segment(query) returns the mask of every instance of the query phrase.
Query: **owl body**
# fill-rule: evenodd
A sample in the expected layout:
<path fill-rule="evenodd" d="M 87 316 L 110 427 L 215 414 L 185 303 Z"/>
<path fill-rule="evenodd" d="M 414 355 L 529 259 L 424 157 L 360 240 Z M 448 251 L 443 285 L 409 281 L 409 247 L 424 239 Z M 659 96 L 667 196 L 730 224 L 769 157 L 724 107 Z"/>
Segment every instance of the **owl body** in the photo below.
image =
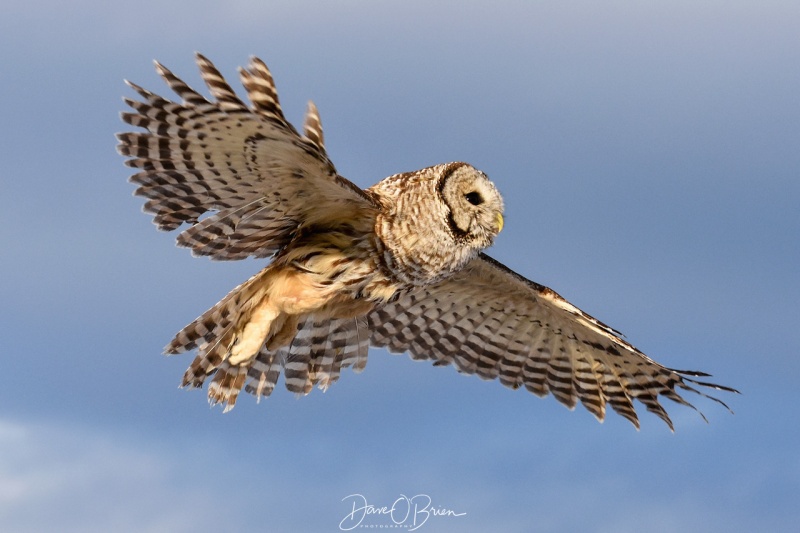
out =
<path fill-rule="evenodd" d="M 208 400 L 232 409 L 242 389 L 260 398 L 269 396 L 282 373 L 288 390 L 305 395 L 317 384 L 323 390 L 338 379 L 342 368 L 364 369 L 370 344 L 455 368 L 541 395 L 552 394 L 571 409 L 579 401 L 602 422 L 607 404 L 639 427 L 633 402 L 637 400 L 673 427 L 658 398 L 662 396 L 691 407 L 675 389 L 706 395 L 698 387 L 734 391 L 729 388 L 692 379 L 706 374 L 668 369 L 647 357 L 612 329 L 569 303 L 556 293 L 521 276 L 482 253 L 503 228 L 503 198 L 486 175 L 466 163 L 455 162 L 391 176 L 364 191 L 338 174 L 326 153 L 317 107 L 310 103 L 301 134 L 284 118 L 270 71 L 257 57 L 239 75 L 251 103 L 242 101 L 210 61 L 198 54 L 198 66 L 214 100 L 209 100 L 157 62 L 156 69 L 182 101 L 173 102 L 129 82 L 142 100 L 125 99 L 133 111 L 121 114 L 124 121 L 145 131 L 118 134 L 120 152 L 137 172 L 131 177 L 160 230 L 173 230 L 187 223 L 177 243 L 211 259 L 271 258 L 268 265 L 179 332 L 164 350 L 168 355 L 197 350 L 181 384 L 200 388 L 209 377 Z"/>
<path fill-rule="evenodd" d="M 343 208 L 315 214 L 313 222 L 299 225 L 288 243 L 280 249 L 269 265 L 246 284 L 237 288 L 211 310 L 184 328 L 167 348 L 169 354 L 195 348 L 195 341 L 202 335 L 205 341 L 183 379 L 183 385 L 201 386 L 211 371 L 216 373 L 209 390 L 211 401 L 234 407 L 239 390 L 232 386 L 221 386 L 229 372 L 219 367 L 225 362 L 235 369 L 249 369 L 263 346 L 273 352 L 288 347 L 295 338 L 298 325 L 308 320 L 365 318 L 367 314 L 402 292 L 442 280 L 461 268 L 492 240 L 502 227 L 502 200 L 485 175 L 466 163 L 449 163 L 387 178 L 366 191 L 382 209 L 344 204 Z M 221 308 L 229 314 L 230 326 L 220 333 L 208 326 L 208 315 Z M 438 191 L 445 193 L 432 209 L 426 200 Z M 236 309 L 222 304 L 232 299 L 238 302 Z M 464 197 L 472 192 L 472 203 Z"/>

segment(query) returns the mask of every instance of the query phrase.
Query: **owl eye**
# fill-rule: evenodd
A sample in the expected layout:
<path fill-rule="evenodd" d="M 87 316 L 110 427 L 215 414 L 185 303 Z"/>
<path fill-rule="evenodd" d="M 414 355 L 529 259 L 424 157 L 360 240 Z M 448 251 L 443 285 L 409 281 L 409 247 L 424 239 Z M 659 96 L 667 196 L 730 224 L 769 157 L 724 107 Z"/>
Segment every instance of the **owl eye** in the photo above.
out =
<path fill-rule="evenodd" d="M 471 204 L 476 206 L 482 204 L 484 200 L 481 195 L 477 192 L 473 191 L 466 194 L 465 195 L 466 200 Z"/>

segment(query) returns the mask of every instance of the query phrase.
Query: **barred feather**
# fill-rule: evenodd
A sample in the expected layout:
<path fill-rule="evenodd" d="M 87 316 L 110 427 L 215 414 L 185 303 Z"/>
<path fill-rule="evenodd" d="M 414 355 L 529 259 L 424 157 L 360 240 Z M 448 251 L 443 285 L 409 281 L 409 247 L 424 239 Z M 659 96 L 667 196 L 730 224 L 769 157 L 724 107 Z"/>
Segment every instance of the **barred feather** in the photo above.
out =
<path fill-rule="evenodd" d="M 362 371 L 366 363 L 369 339 L 364 318 L 338 319 L 316 318 L 312 315 L 298 325 L 296 334 L 290 345 L 273 350 L 263 346 L 258 354 L 250 364 L 235 366 L 215 356 L 206 343 L 199 345 L 197 356 L 184 377 L 182 386 L 200 387 L 209 376 L 214 376 L 209 385 L 209 398 L 212 405 L 219 403 L 226 404 L 225 411 L 233 408 L 241 388 L 259 398 L 271 395 L 282 372 L 287 390 L 302 395 L 308 394 L 315 384 L 323 391 L 338 380 L 342 369 L 352 366 L 356 372 Z M 225 330 L 225 325 L 231 323 L 229 316 L 221 316 L 216 305 L 214 309 L 220 318 L 220 325 L 214 332 Z M 195 337 L 199 334 L 188 326 L 178 337 L 182 339 Z M 205 330 L 198 319 L 195 327 Z M 206 336 L 214 336 L 213 331 Z M 190 330 L 191 336 L 185 331 Z"/>
<path fill-rule="evenodd" d="M 318 111 L 315 105 L 312 101 L 309 101 L 307 111 L 305 116 L 303 129 L 305 138 L 310 141 L 322 151 L 324 152 L 324 142 L 322 126 Z"/>
<path fill-rule="evenodd" d="M 239 68 L 240 78 L 251 102 L 253 111 L 265 118 L 270 119 L 282 124 L 287 124 L 281 108 L 272 75 L 265 63 L 256 57 L 251 57 L 249 69 Z"/>
<path fill-rule="evenodd" d="M 145 212 L 152 214 L 160 230 L 174 230 L 186 222 L 192 226 L 179 235 L 179 244 L 191 248 L 194 254 L 225 260 L 268 256 L 287 244 L 297 226 L 328 209 L 340 209 L 343 204 L 375 208 L 371 197 L 337 174 L 324 149 L 321 124 L 316 107 L 310 104 L 303 137 L 286 121 L 280 107 L 271 74 L 263 62 L 253 57 L 249 68 L 239 71 L 252 105 L 250 109 L 239 97 L 208 58 L 198 54 L 197 59 L 202 78 L 215 101 L 208 100 L 161 64 L 156 63 L 156 70 L 181 99 L 181 103 L 172 102 L 128 81 L 142 100 L 124 99 L 134 112 L 121 113 L 122 120 L 147 131 L 118 134 L 118 152 L 131 158 L 125 163 L 140 170 L 129 179 L 138 186 L 134 194 L 147 198 Z M 217 213 L 201 221 L 206 212 Z"/>
<path fill-rule="evenodd" d="M 196 56 L 202 78 L 217 101 L 220 109 L 227 112 L 242 111 L 248 111 L 247 107 L 235 94 L 233 90 L 213 64 L 206 58 L 202 55 L 198 53 Z"/>
<path fill-rule="evenodd" d="M 691 379 L 696 373 L 669 369 L 654 362 L 621 338 L 617 332 L 571 305 L 551 290 L 522 278 L 487 256 L 481 255 L 463 270 L 447 280 L 431 286 L 422 287 L 403 295 L 395 301 L 379 307 L 368 316 L 373 345 L 386 347 L 393 352 L 409 352 L 414 359 L 432 359 L 439 364 L 454 363 L 459 371 L 492 379 L 496 377 L 505 385 L 515 389 L 521 386 L 539 396 L 551 395 L 572 410 L 579 401 L 599 420 L 603 421 L 607 404 L 639 428 L 639 422 L 632 401 L 636 399 L 673 429 L 672 421 L 657 399 L 662 396 L 693 408 L 675 389 L 681 389 L 702 394 L 724 405 L 721 401 L 697 390 L 693 385 L 733 392 L 730 388 Z"/>
<path fill-rule="evenodd" d="M 228 361 L 224 361 L 216 370 L 214 377 L 208 387 L 208 396 L 210 405 L 224 404 L 224 408 L 223 412 L 227 412 L 234 408 L 239 394 L 247 377 L 248 368 L 244 366 L 237 366 L 231 365 Z"/>

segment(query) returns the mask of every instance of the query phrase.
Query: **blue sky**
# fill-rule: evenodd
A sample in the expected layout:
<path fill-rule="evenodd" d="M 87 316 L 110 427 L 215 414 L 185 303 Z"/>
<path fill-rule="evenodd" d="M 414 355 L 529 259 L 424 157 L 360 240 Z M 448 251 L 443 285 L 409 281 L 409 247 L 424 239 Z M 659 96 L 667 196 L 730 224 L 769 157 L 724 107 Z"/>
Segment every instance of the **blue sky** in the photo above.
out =
<path fill-rule="evenodd" d="M 800 428 L 792 396 L 800 370 L 797 302 L 800 298 L 800 4 L 791 1 L 551 2 L 334 2 L 260 1 L 198 2 L 5 1 L 0 6 L 0 51 L 3 66 L 0 139 L 0 282 L 3 383 L 0 394 L 0 531 L 338 531 L 352 493 L 388 507 L 402 495 L 429 494 L 435 507 L 467 514 L 431 517 L 418 531 L 786 531 L 800 522 Z M 582 407 L 571 413 L 555 402 L 374 349 L 362 375 L 347 371 L 331 389 L 298 399 L 283 389 L 259 404 L 245 396 L 228 415 L 208 408 L 204 392 L 177 390 L 189 356 L 163 357 L 160 350 L 178 330 L 261 266 L 264 262 L 211 263 L 174 246 L 174 235 L 157 232 L 126 181 L 129 172 L 114 149 L 126 78 L 166 95 L 151 66 L 154 58 L 197 85 L 193 51 L 205 53 L 228 77 L 254 53 L 270 64 L 288 119 L 299 124 L 308 98 L 319 106 L 329 153 L 340 173 L 364 187 L 390 174 L 454 160 L 467 160 L 492 177 L 506 199 L 506 227 L 489 254 L 624 332 L 632 342 L 666 366 L 703 370 L 744 394 L 723 396 L 737 414 L 698 398 L 709 425 L 683 406 L 667 405 L 678 429 L 674 435 L 654 416 L 643 413 L 640 432 L 614 414 L 601 425 Z M 390 524 L 386 516 L 374 516 L 369 524 Z"/>

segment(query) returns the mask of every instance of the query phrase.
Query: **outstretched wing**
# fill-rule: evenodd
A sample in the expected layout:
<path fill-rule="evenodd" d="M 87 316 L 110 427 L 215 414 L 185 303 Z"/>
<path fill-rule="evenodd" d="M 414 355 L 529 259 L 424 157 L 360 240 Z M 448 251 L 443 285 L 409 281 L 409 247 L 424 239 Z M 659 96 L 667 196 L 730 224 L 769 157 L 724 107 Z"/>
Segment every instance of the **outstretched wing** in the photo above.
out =
<path fill-rule="evenodd" d="M 572 305 L 552 290 L 524 278 L 488 256 L 481 254 L 462 271 L 446 281 L 409 292 L 395 301 L 379 307 L 369 315 L 372 345 L 386 347 L 393 352 L 409 352 L 414 359 L 432 359 L 436 365 L 454 364 L 462 373 L 475 374 L 485 379 L 499 379 L 501 383 L 515 389 L 522 387 L 542 397 L 551 393 L 571 410 L 579 401 L 602 422 L 607 404 L 639 428 L 639 422 L 632 400 L 637 399 L 674 429 L 670 418 L 658 400 L 660 395 L 693 408 L 676 390 L 680 388 L 706 396 L 696 386 L 736 392 L 730 388 L 694 380 L 705 373 L 669 369 L 655 362 L 622 338 L 619 333 Z"/>
<path fill-rule="evenodd" d="M 178 244 L 191 248 L 194 254 L 225 260 L 270 256 L 290 241 L 298 226 L 324 225 L 328 218 L 341 217 L 342 210 L 377 209 L 368 194 L 337 174 L 325 151 L 321 123 L 315 106 L 310 102 L 302 136 L 285 120 L 271 74 L 262 60 L 252 58 L 248 69 L 240 69 L 240 76 L 251 103 L 249 107 L 239 98 L 210 61 L 197 53 L 201 75 L 215 100 L 211 102 L 157 62 L 156 69 L 173 91 L 182 98 L 180 103 L 170 101 L 129 82 L 142 100 L 124 99 L 134 111 L 122 113 L 122 120 L 147 131 L 118 134 L 118 151 L 129 158 L 127 165 L 140 170 L 129 179 L 139 186 L 134 193 L 148 199 L 143 210 L 154 215 L 154 221 L 161 230 L 173 230 L 185 223 L 191 224 L 178 237 Z"/>

